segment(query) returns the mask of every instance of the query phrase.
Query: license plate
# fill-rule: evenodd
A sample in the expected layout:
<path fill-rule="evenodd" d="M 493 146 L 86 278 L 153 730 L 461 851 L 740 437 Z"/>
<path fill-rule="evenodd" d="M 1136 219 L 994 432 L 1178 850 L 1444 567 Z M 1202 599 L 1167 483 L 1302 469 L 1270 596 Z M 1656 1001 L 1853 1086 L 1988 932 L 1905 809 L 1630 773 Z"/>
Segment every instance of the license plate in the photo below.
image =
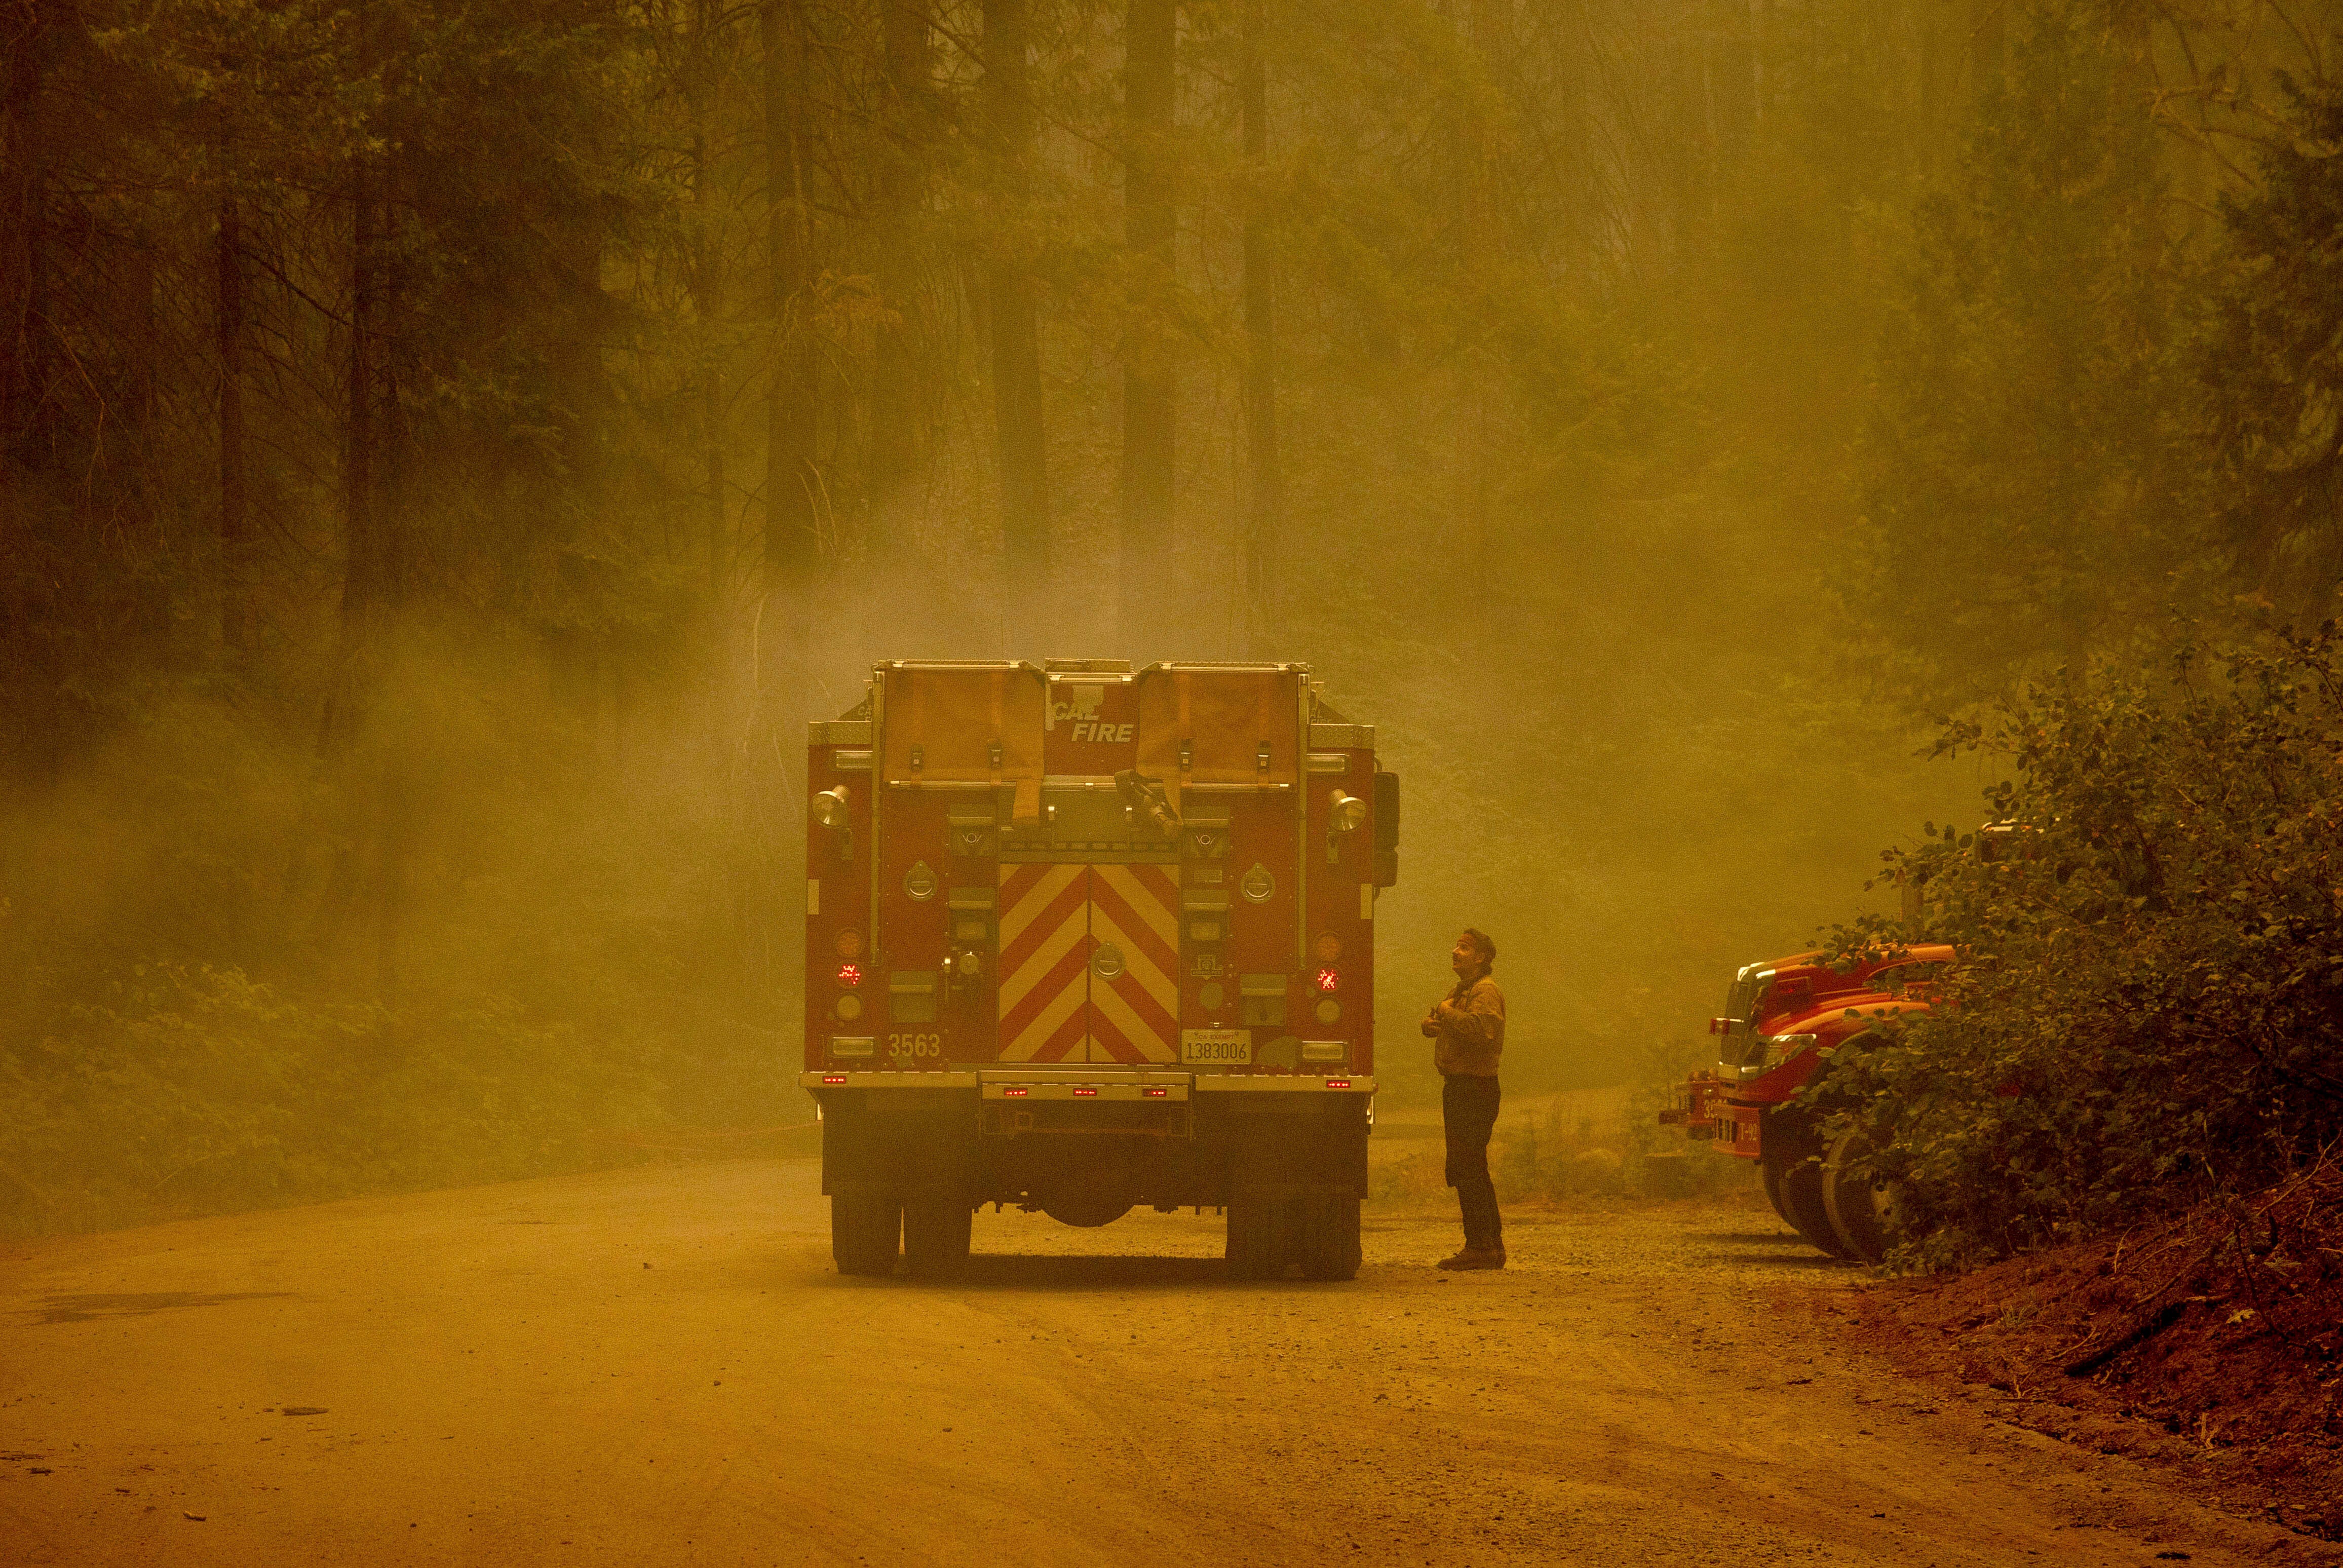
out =
<path fill-rule="evenodd" d="M 1251 1030 L 1182 1030 L 1182 1060 L 1184 1065 L 1252 1065 Z"/>

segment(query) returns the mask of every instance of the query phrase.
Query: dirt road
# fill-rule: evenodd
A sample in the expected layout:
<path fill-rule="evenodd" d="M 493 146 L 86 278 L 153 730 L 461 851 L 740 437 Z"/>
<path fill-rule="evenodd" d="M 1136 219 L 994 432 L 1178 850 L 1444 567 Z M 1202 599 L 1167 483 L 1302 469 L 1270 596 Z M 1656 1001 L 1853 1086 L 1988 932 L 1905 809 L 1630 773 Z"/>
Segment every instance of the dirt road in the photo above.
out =
<path fill-rule="evenodd" d="M 1500 1275 L 1443 1276 L 1428 1266 L 1453 1241 L 1444 1219 L 1371 1217 L 1365 1271 L 1353 1284 L 1225 1282 L 1214 1217 L 1139 1215 L 1097 1232 L 1011 1213 L 980 1217 L 973 1277 L 950 1288 L 843 1279 L 830 1271 L 815 1163 L 794 1160 L 621 1172 L 183 1223 L 0 1251 L 0 1563 L 950 1564 L 1708 1563 L 2155 1564 L 2336 1561 L 2330 1550 L 2178 1500 L 2134 1466 L 1946 1408 L 1833 1350 L 1807 1300 L 1847 1277 L 1743 1211 L 1702 1208 L 1513 1222 L 1513 1268 Z"/>

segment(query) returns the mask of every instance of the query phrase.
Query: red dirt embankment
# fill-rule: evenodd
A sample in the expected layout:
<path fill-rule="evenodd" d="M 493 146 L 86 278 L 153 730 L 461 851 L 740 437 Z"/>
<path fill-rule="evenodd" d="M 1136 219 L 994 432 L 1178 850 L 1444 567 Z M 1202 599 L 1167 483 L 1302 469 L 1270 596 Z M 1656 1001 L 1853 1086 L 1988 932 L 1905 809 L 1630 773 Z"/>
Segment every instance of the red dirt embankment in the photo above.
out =
<path fill-rule="evenodd" d="M 2115 1237 L 2011 1258 L 1966 1275 L 1889 1282 L 1855 1293 L 1855 1336 L 1916 1375 L 1966 1384 L 2002 1419 L 2077 1442 L 2164 1462 L 2225 1501 L 2327 1540 L 2343 1539 L 2343 1168 L 2325 1159 L 2288 1183 L 2251 1199 L 2216 1199 L 2176 1219 Z"/>

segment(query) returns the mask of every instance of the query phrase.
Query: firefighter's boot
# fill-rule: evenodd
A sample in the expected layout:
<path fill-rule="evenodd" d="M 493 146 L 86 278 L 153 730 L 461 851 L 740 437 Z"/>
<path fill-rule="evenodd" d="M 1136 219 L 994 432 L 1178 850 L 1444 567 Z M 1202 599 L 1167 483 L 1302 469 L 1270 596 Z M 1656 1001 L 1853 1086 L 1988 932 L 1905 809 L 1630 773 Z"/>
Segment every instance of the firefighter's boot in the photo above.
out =
<path fill-rule="evenodd" d="M 1503 1248 L 1480 1249 L 1468 1246 L 1438 1263 L 1437 1268 L 1446 1271 L 1486 1270 L 1504 1268 L 1507 1255 Z"/>

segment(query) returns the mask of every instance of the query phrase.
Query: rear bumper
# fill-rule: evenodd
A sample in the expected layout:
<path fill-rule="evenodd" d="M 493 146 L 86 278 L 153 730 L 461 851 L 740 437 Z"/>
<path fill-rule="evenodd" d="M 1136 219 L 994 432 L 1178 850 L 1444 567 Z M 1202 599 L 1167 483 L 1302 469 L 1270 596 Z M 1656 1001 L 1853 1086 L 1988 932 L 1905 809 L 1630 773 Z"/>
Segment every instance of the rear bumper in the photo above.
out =
<path fill-rule="evenodd" d="M 1220 1205 L 1232 1191 L 1259 1184 L 1327 1187 L 1363 1193 L 1375 1081 L 1363 1076 L 1197 1073 L 1171 1067 L 1006 1065 L 955 1070 L 805 1072 L 799 1081 L 821 1107 L 824 1191 L 860 1187 L 959 1191 L 974 1201 L 1034 1202 L 1069 1191 L 1103 1192 L 1158 1206 Z"/>

